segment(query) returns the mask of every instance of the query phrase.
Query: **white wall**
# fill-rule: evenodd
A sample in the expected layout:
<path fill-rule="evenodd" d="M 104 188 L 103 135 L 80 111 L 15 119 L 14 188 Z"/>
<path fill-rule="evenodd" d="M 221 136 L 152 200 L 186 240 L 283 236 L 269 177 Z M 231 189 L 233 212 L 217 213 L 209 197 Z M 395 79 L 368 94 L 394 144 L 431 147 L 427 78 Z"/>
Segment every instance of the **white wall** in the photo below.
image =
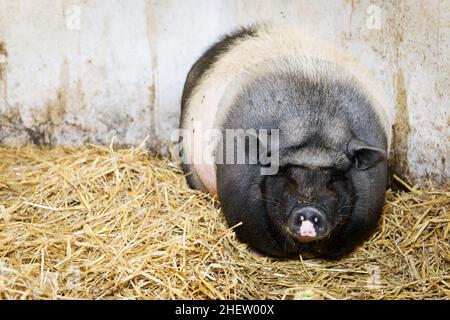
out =
<path fill-rule="evenodd" d="M 84 142 L 109 143 L 114 134 L 118 143 L 138 144 L 149 134 L 149 146 L 157 147 L 169 137 L 171 130 L 178 125 L 180 98 L 185 75 L 195 59 L 221 34 L 242 25 L 263 21 L 298 23 L 306 31 L 331 41 L 351 51 L 370 67 L 383 85 L 392 103 L 392 115 L 397 121 L 393 153 L 396 159 L 393 163 L 398 172 L 414 179 L 430 177 L 441 181 L 449 178 L 450 128 L 449 124 L 450 26 L 450 1 L 406 1 L 252 0 L 127 0 L 62 0 L 18 1 L 0 0 L 0 46 L 0 142 L 11 146 L 28 142 L 72 145 Z"/>

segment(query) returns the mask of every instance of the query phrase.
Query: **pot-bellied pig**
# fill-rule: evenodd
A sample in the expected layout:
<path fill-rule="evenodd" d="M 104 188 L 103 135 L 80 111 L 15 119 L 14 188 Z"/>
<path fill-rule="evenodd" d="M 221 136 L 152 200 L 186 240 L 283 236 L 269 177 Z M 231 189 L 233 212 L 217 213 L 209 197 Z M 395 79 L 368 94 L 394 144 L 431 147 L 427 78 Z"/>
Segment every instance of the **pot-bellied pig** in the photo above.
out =
<path fill-rule="evenodd" d="M 377 225 L 382 211 L 387 180 L 387 156 L 391 133 L 388 106 L 373 76 L 352 57 L 332 46 L 307 36 L 294 26 L 258 25 L 243 29 L 224 37 L 205 52 L 192 67 L 187 77 L 182 98 L 181 130 L 186 133 L 181 139 L 183 166 L 190 186 L 217 195 L 228 224 L 232 226 L 241 223 L 236 229 L 238 237 L 258 251 L 272 256 L 293 257 L 300 255 L 304 258 L 321 257 L 335 259 L 350 252 L 359 244 L 369 237 Z"/>

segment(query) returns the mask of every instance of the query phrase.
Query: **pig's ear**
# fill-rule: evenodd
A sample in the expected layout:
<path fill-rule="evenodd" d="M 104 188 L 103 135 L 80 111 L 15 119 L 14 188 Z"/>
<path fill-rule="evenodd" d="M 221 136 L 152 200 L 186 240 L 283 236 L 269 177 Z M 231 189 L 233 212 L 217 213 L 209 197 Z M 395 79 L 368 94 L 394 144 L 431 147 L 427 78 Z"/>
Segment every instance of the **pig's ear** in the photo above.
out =
<path fill-rule="evenodd" d="M 359 140 L 353 137 L 349 142 L 347 149 L 350 156 L 354 161 L 355 166 L 357 170 L 365 170 L 373 166 L 382 160 L 386 159 L 386 151 L 380 148 L 375 147 L 370 145 L 363 141 Z"/>

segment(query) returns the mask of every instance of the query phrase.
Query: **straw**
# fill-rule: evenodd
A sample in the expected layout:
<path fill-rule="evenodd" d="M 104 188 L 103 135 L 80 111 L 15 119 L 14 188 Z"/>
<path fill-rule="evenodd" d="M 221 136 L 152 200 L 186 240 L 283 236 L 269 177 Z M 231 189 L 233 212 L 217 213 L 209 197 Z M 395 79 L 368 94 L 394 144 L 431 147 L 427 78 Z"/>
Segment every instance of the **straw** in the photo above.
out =
<path fill-rule="evenodd" d="M 258 256 L 236 238 L 232 227 L 226 225 L 217 200 L 188 187 L 178 164 L 163 158 L 150 156 L 141 148 L 122 149 L 91 145 L 73 148 L 63 147 L 47 148 L 28 146 L 17 148 L 0 147 L 0 299 L 448 299 L 450 295 L 450 206 L 448 186 L 435 186 L 428 184 L 410 186 L 404 180 L 398 181 L 411 191 L 401 192 L 388 191 L 383 217 L 376 233 L 352 254 L 338 261 L 296 259 L 284 261 Z"/>

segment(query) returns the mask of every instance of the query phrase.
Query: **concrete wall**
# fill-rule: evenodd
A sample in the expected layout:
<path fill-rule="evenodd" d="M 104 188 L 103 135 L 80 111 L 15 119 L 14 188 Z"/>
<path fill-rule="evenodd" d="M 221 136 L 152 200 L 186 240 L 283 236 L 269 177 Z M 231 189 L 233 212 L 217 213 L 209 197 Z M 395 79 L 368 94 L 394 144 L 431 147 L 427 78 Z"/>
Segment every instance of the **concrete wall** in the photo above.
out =
<path fill-rule="evenodd" d="M 149 135 L 148 147 L 159 148 L 178 124 L 180 97 L 185 76 L 195 59 L 221 34 L 241 25 L 261 21 L 298 23 L 304 30 L 333 42 L 351 51 L 370 67 L 383 85 L 393 107 L 391 115 L 396 121 L 394 128 L 393 165 L 398 173 L 416 180 L 428 178 L 439 181 L 447 180 L 450 175 L 449 155 L 450 151 L 449 101 L 450 71 L 450 2 L 445 0 L 380 1 L 278 0 L 126 0 L 39 0 L 0 0 L 0 144 L 18 145 L 30 142 L 37 143 L 74 145 L 89 141 L 96 143 L 109 143 L 114 135 L 120 144 L 139 144 Z"/>

